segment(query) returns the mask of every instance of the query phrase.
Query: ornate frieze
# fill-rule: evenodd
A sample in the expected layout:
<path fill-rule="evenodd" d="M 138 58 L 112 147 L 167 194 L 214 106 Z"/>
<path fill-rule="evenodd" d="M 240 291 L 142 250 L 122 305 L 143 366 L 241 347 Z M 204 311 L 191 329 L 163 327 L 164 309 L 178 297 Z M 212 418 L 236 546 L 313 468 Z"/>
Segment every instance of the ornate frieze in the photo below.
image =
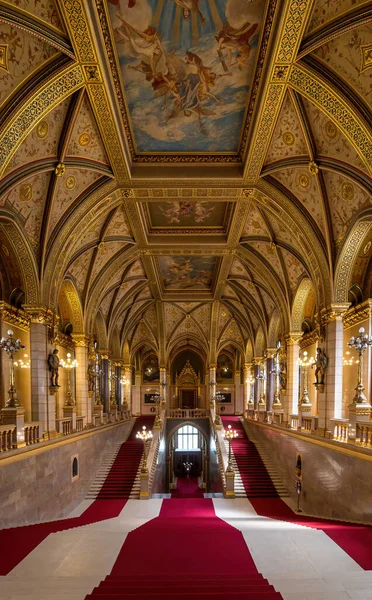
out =
<path fill-rule="evenodd" d="M 76 347 L 85 347 L 89 348 L 91 344 L 91 338 L 90 336 L 85 334 L 86 333 L 73 333 L 71 336 L 74 343 Z"/>
<path fill-rule="evenodd" d="M 344 327 L 347 328 L 360 323 L 372 317 L 372 299 L 369 299 L 364 302 L 354 307 L 352 307 L 344 313 L 343 318 Z"/>
<path fill-rule="evenodd" d="M 29 315 L 22 310 L 17 309 L 3 301 L 0 301 L 0 320 L 13 325 L 25 331 L 29 331 L 31 319 Z"/>
<path fill-rule="evenodd" d="M 349 307 L 351 303 L 334 303 L 329 306 L 321 310 L 321 320 L 323 327 L 330 323 L 336 321 L 342 321 L 345 313 Z"/>

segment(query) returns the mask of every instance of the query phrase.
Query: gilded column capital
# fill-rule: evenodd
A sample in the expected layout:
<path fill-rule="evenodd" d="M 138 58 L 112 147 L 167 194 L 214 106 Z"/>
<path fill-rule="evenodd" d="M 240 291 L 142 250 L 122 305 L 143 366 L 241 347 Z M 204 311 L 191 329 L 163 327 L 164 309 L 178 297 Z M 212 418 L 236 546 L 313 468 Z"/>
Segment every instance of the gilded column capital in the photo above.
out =
<path fill-rule="evenodd" d="M 292 331 L 294 332 L 289 332 L 285 337 L 285 339 L 287 346 L 293 346 L 300 343 L 299 342 L 303 335 L 303 331 Z"/>
<path fill-rule="evenodd" d="M 30 327 L 30 316 L 21 309 L 17 309 L 3 301 L 0 301 L 0 320 L 4 321 L 21 329 L 25 331 L 29 331 Z"/>
<path fill-rule="evenodd" d="M 71 336 L 74 342 L 76 347 L 85 347 L 89 348 L 89 347 L 91 343 L 91 337 L 87 335 L 84 333 L 72 333 Z"/>
<path fill-rule="evenodd" d="M 99 349 L 98 352 L 99 355 L 102 360 L 109 360 L 111 355 L 111 351 L 107 349 Z"/>
<path fill-rule="evenodd" d="M 58 315 L 50 309 L 43 306 L 31 305 L 24 305 L 23 307 L 25 312 L 29 315 L 31 324 L 42 324 L 52 326 L 59 321 Z"/>
<path fill-rule="evenodd" d="M 323 326 L 335 321 L 342 321 L 344 315 L 350 306 L 349 302 L 345 303 L 333 303 L 329 306 L 321 310 L 321 321 Z"/>
<path fill-rule="evenodd" d="M 268 359 L 274 358 L 278 350 L 276 347 L 274 348 L 267 348 L 266 351 L 266 355 Z"/>
<path fill-rule="evenodd" d="M 350 307 L 343 316 L 344 327 L 349 327 L 356 324 L 360 323 L 365 320 L 372 317 L 372 299 L 370 298 L 355 307 Z"/>

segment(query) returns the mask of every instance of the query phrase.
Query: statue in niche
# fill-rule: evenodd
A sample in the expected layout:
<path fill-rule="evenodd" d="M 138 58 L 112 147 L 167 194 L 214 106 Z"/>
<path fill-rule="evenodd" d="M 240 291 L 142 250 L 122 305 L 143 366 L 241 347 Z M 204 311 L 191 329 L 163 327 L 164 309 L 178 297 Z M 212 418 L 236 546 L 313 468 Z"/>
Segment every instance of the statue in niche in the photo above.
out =
<path fill-rule="evenodd" d="M 316 385 L 321 384 L 319 385 L 324 385 L 324 380 L 326 368 L 327 368 L 328 360 L 325 354 L 322 349 L 318 347 L 315 362 L 315 373 Z"/>
<path fill-rule="evenodd" d="M 282 391 L 286 390 L 287 384 L 287 376 L 286 365 L 283 361 L 281 364 L 280 362 L 280 368 L 279 377 L 280 387 L 281 391 Z"/>
<path fill-rule="evenodd" d="M 60 387 L 58 383 L 59 377 L 59 364 L 58 349 L 54 348 L 53 353 L 49 354 L 48 359 L 49 370 L 51 373 L 51 386 L 54 387 Z"/>
<path fill-rule="evenodd" d="M 95 381 L 96 375 L 95 362 L 91 357 L 88 362 L 87 376 L 88 378 L 88 391 L 90 392 L 94 392 L 95 388 Z"/>

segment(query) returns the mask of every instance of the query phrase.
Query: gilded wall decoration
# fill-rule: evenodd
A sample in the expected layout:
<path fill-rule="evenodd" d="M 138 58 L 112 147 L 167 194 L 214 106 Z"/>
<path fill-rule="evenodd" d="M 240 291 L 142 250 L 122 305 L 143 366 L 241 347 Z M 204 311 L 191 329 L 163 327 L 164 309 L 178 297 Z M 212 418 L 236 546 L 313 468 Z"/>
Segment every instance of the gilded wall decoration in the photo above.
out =
<path fill-rule="evenodd" d="M 19 7 L 36 16 L 43 21 L 64 32 L 64 27 L 60 17 L 59 11 L 57 5 L 57 1 L 53 0 L 12 0 L 12 5 Z"/>
<path fill-rule="evenodd" d="M 372 205 L 372 201 L 370 195 L 356 183 L 337 173 L 326 171 L 324 176 L 330 207 L 331 216 L 332 220 L 333 234 L 335 240 L 342 239 L 346 232 L 353 218 L 359 211 Z"/>
<path fill-rule="evenodd" d="M 304 278 L 300 283 L 297 290 L 293 303 L 292 310 L 292 317 L 291 328 L 295 331 L 302 331 L 302 323 L 304 319 L 305 313 L 304 315 L 305 305 L 306 301 L 309 294 L 312 289 L 312 284 L 309 278 Z"/>
<path fill-rule="evenodd" d="M 0 44 L 0 69 L 7 71 L 8 71 L 8 44 Z"/>
<path fill-rule="evenodd" d="M 351 286 L 351 281 L 354 263 L 357 256 L 371 227 L 371 221 L 362 221 L 357 223 L 356 223 L 349 235 L 342 248 L 337 263 L 334 280 L 334 298 L 335 302 L 348 302 L 348 293 Z"/>
<path fill-rule="evenodd" d="M 76 184 L 76 178 L 73 176 L 71 175 L 66 178 L 65 185 L 68 190 L 72 190 L 75 188 Z"/>
<path fill-rule="evenodd" d="M 119 205 L 115 213 L 105 233 L 106 237 L 115 236 L 125 236 L 132 237 L 132 235 L 125 212 L 125 209 L 123 205 Z"/>
<path fill-rule="evenodd" d="M 110 14 L 137 152 L 238 152 L 241 128 L 243 123 L 247 95 L 253 76 L 253 69 L 264 5 L 263 0 L 253 0 L 243 5 L 239 0 L 206 0 L 204 7 L 182 0 L 165 0 L 155 8 L 150 0 L 136 0 L 136 3 L 118 2 L 109 4 Z"/>
<path fill-rule="evenodd" d="M 13 156 L 6 169 L 5 174 L 28 163 L 30 161 L 35 161 L 48 158 L 53 158 L 57 159 L 59 141 L 70 102 L 70 97 L 63 101 L 50 112 L 47 117 L 37 124 L 27 136 L 24 141 Z M 43 132 L 44 137 L 40 138 L 40 131 Z M 43 139 L 42 144 L 39 139 Z"/>
<path fill-rule="evenodd" d="M 289 93 L 287 92 L 283 102 L 276 126 L 273 133 L 268 151 L 265 160 L 265 165 L 291 156 L 308 156 L 308 150 L 303 135 L 301 125 Z"/>
<path fill-rule="evenodd" d="M 11 93 L 14 89 L 51 57 L 56 54 L 56 50 L 29 33 L 2 23 L 0 34 L 0 44 L 3 49 L 3 68 L 0 69 L 0 106 Z"/>
<path fill-rule="evenodd" d="M 211 303 L 205 304 L 191 312 L 192 317 L 202 330 L 207 340 L 209 337 L 210 329 L 211 307 Z"/>
<path fill-rule="evenodd" d="M 242 233 L 242 237 L 249 236 L 254 236 L 259 235 L 264 236 L 268 236 L 268 231 L 262 216 L 255 206 L 251 204 L 245 223 Z"/>
<path fill-rule="evenodd" d="M 66 154 L 68 156 L 78 156 L 95 160 L 105 164 L 109 164 L 109 160 L 91 108 L 87 96 L 85 96 L 80 108 L 78 115 L 75 122 L 70 141 Z"/>
<path fill-rule="evenodd" d="M 372 25 L 365 25 L 358 28 L 354 28 L 339 36 L 330 40 L 324 45 L 316 49 L 314 52 L 316 56 L 332 68 L 348 85 L 353 87 L 363 100 L 372 107 L 372 85 L 370 73 L 367 66 L 372 66 Z"/>

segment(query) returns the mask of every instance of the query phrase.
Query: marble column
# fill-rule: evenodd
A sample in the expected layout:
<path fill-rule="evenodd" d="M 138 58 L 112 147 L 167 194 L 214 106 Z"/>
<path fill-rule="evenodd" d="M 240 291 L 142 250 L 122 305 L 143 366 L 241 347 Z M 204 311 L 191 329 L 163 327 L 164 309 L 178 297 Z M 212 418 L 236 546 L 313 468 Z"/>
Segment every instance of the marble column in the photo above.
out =
<path fill-rule="evenodd" d="M 118 410 L 121 410 L 122 404 L 122 394 L 121 373 L 121 363 L 119 362 L 115 362 L 115 396 L 118 408 Z"/>
<path fill-rule="evenodd" d="M 132 415 L 137 416 L 141 415 L 141 373 L 140 371 L 136 371 L 135 376 L 135 384 L 132 390 Z"/>
<path fill-rule="evenodd" d="M 299 363 L 298 365 L 300 349 L 299 342 L 303 334 L 302 332 L 297 331 L 295 332 L 290 332 L 286 338 L 287 350 L 287 395 L 284 407 L 285 420 L 289 420 L 288 414 L 298 414 L 299 392 Z"/>
<path fill-rule="evenodd" d="M 31 405 L 32 421 L 42 421 L 44 424 L 44 430 L 51 435 L 55 435 L 56 426 L 55 419 L 55 399 L 54 392 L 50 394 L 50 375 L 48 367 L 48 355 L 53 352 L 53 344 L 49 341 L 48 328 L 52 324 L 53 314 L 47 309 L 43 307 L 37 307 L 25 305 L 24 308 L 31 318 L 30 331 L 30 350 L 29 354 L 30 358 L 31 378 Z"/>
<path fill-rule="evenodd" d="M 167 406 L 167 374 L 166 369 L 163 365 L 159 368 L 160 372 L 160 382 L 159 380 L 160 386 L 160 393 L 162 401 L 163 407 Z"/>
<path fill-rule="evenodd" d="M 127 383 L 123 385 L 123 407 L 126 408 L 126 405 L 130 411 L 134 412 L 132 406 L 131 396 L 132 388 L 132 368 L 131 364 L 124 363 L 123 368 L 123 374 L 125 379 Z"/>
<path fill-rule="evenodd" d="M 209 390 L 210 408 L 215 408 L 215 400 L 214 400 L 216 393 L 216 365 L 214 364 L 210 365 L 209 372 Z"/>
<path fill-rule="evenodd" d="M 241 383 L 241 371 L 237 370 L 235 373 L 235 414 L 240 414 L 238 415 L 244 414 L 245 407 L 244 400 L 244 389 L 245 385 Z"/>
<path fill-rule="evenodd" d="M 243 381 L 244 391 L 244 412 L 245 414 L 248 410 L 248 406 L 250 395 L 250 389 L 251 385 L 250 380 L 251 371 L 250 373 L 251 367 L 251 363 L 245 363 L 243 367 L 243 375 L 244 383 Z"/>
<path fill-rule="evenodd" d="M 329 426 L 329 419 L 334 417 L 338 418 L 342 417 L 343 372 L 344 330 L 342 318 L 350 304 L 348 303 L 335 303 L 322 311 L 322 322 L 325 329 L 325 345 L 318 344 L 320 348 L 324 349 L 328 361 L 324 381 L 324 391 L 318 385 L 318 425 L 320 430 L 327 430 Z"/>
<path fill-rule="evenodd" d="M 258 411 L 258 406 L 260 398 L 261 390 L 261 381 L 259 377 L 261 373 L 261 365 L 262 357 L 256 357 L 253 359 L 254 363 L 254 409 Z"/>
<path fill-rule="evenodd" d="M 101 400 L 103 405 L 103 409 L 104 413 L 109 413 L 110 406 L 109 389 L 109 352 L 106 350 L 100 350 L 101 362 L 101 368 L 103 372 L 101 380 Z"/>
<path fill-rule="evenodd" d="M 275 388 L 275 363 L 274 358 L 276 354 L 277 350 L 276 348 L 267 348 L 266 375 L 266 379 L 267 383 L 266 388 L 266 411 L 272 412 L 272 409 L 274 400 Z"/>
<path fill-rule="evenodd" d="M 72 338 L 75 343 L 75 357 L 78 363 L 78 367 L 75 370 L 76 394 L 76 400 L 78 415 L 85 417 L 84 425 L 90 425 L 92 422 L 92 399 L 88 393 L 88 357 L 90 338 L 83 333 L 72 334 Z M 70 376 L 73 377 L 73 372 Z"/>

